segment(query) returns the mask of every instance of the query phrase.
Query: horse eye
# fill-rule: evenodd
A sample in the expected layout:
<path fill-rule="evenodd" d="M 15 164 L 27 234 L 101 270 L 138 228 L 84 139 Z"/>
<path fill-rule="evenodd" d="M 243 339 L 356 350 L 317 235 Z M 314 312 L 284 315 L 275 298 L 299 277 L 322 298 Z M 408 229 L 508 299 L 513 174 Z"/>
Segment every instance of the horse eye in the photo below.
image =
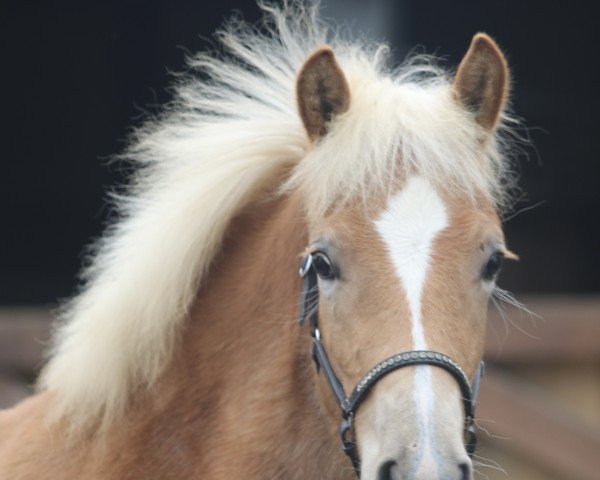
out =
<path fill-rule="evenodd" d="M 485 280 L 489 281 L 494 280 L 497 276 L 501 268 L 504 256 L 502 252 L 495 252 L 489 259 L 485 267 L 484 267 L 482 275 Z"/>
<path fill-rule="evenodd" d="M 316 252 L 312 254 L 313 258 L 312 264 L 315 271 L 319 277 L 326 280 L 330 280 L 336 277 L 335 271 L 331 261 L 324 253 L 320 252 Z"/>

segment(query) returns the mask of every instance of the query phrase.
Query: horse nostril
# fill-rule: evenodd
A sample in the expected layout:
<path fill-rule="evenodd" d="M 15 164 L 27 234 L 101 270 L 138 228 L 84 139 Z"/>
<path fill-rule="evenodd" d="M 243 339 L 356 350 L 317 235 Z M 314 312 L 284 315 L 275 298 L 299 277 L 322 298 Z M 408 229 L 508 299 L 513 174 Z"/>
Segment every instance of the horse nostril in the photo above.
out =
<path fill-rule="evenodd" d="M 377 479 L 378 480 L 393 480 L 392 475 L 392 468 L 396 465 L 395 461 L 390 460 L 381 465 L 378 472 Z"/>
<path fill-rule="evenodd" d="M 471 475 L 471 466 L 470 462 L 467 462 L 459 464 L 459 469 L 461 473 L 461 480 L 471 480 L 472 476 Z"/>

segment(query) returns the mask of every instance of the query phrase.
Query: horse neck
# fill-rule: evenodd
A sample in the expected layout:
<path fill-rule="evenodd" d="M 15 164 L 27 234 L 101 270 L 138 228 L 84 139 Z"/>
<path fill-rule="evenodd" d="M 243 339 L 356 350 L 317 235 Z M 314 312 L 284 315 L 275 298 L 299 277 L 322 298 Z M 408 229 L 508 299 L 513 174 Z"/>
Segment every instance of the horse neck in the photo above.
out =
<path fill-rule="evenodd" d="M 306 244 L 306 227 L 299 198 L 290 196 L 262 204 L 240 215 L 232 224 L 221 253 L 214 263 L 208 280 L 201 290 L 191 311 L 189 323 L 182 337 L 181 351 L 165 376 L 166 392 L 161 398 L 163 423 L 169 423 L 169 430 L 177 431 L 173 423 L 173 412 L 188 423 L 180 426 L 191 436 L 179 440 L 184 443 L 195 443 L 205 478 L 318 478 L 333 469 L 330 478 L 345 478 L 348 474 L 347 464 L 338 451 L 336 425 L 321 404 L 317 377 L 311 364 L 309 335 L 296 324 L 301 280 L 297 276 L 299 256 Z M 186 420 L 191 418 L 195 428 Z"/>

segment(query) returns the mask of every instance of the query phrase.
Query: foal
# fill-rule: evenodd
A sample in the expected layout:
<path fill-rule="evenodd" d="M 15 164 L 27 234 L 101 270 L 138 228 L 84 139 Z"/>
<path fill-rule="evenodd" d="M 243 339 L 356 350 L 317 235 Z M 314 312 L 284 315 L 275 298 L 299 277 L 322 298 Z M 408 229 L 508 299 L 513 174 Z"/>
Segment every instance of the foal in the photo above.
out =
<path fill-rule="evenodd" d="M 385 66 L 385 47 L 357 45 L 329 37 L 312 9 L 293 3 L 281 11 L 266 5 L 268 36 L 234 23 L 219 35 L 232 57 L 216 58 L 201 53 L 189 61 L 208 78 L 183 80 L 175 103 L 162 118 L 141 128 L 127 155 L 141 164 L 119 222 L 107 232 L 86 272 L 83 290 L 66 309 L 51 357 L 41 377 L 40 393 L 0 415 L 0 479 L 284 479 L 352 479 L 356 474 L 340 447 L 338 435 L 339 409 L 322 370 L 313 367 L 310 325 L 298 326 L 301 280 L 297 274 L 300 256 L 310 256 L 319 299 L 306 313 L 319 321 L 314 333 L 346 395 L 377 362 L 402 352 L 431 350 L 452 358 L 468 386 L 476 377 L 482 354 L 487 305 L 503 258 L 508 257 L 497 211 L 506 202 L 507 162 L 498 149 L 497 134 L 507 99 L 508 73 L 504 57 L 490 37 L 478 33 L 453 78 L 429 63 L 414 61 L 393 72 Z M 472 479 L 472 465 L 465 446 L 465 406 L 456 372 L 433 365 L 414 365 L 392 371 L 373 385 L 352 420 L 358 472 L 361 479 Z"/>

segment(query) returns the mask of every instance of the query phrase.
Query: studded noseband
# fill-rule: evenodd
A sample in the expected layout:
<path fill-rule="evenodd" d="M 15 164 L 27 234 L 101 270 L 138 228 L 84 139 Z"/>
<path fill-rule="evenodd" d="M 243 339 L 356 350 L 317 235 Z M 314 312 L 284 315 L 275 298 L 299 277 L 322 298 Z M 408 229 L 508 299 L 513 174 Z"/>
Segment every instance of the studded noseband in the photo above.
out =
<path fill-rule="evenodd" d="M 361 403 L 365 400 L 374 384 L 390 373 L 401 368 L 417 365 L 432 365 L 443 369 L 452 375 L 457 382 L 461 391 L 465 414 L 466 451 L 471 458 L 475 450 L 477 441 L 474 425 L 474 410 L 476 402 L 479 382 L 484 372 L 484 365 L 482 361 L 475 376 L 472 388 L 465 373 L 455 361 L 446 355 L 433 351 L 411 351 L 400 353 L 384 359 L 366 373 L 356 385 L 350 396 L 346 397 L 343 386 L 335 373 L 329 360 L 322 341 L 318 323 L 318 303 L 319 299 L 317 275 L 312 265 L 313 256 L 309 254 L 303 257 L 299 274 L 304 279 L 300 307 L 299 324 L 303 325 L 307 316 L 310 320 L 311 334 L 313 346 L 312 356 L 318 372 L 322 369 L 331 390 L 342 412 L 342 421 L 340 427 L 340 435 L 344 451 L 351 461 L 358 478 L 360 478 L 360 458 L 357 450 L 353 423 L 355 415 Z"/>

